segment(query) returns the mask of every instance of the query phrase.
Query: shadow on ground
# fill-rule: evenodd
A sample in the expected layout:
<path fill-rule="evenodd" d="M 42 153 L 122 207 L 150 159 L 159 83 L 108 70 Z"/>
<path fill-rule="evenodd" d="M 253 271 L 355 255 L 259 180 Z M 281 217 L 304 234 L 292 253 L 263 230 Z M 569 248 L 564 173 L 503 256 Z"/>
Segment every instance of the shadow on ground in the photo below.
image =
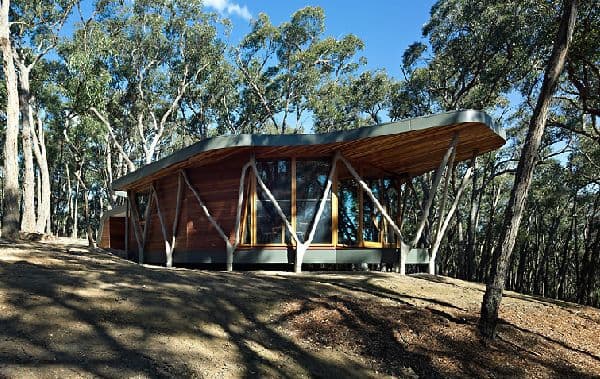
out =
<path fill-rule="evenodd" d="M 411 294 L 372 283 L 372 278 L 391 278 L 377 273 L 358 275 L 299 276 L 252 273 L 231 273 L 143 267 L 99 251 L 89 251 L 78 245 L 57 245 L 40 243 L 0 244 L 0 251 L 11 251 L 13 258 L 0 261 L 0 376 L 25 376 L 51 373 L 56 376 L 89 375 L 103 377 L 143 376 L 150 377 L 188 377 L 192 376 L 231 377 L 361 377 L 382 375 L 431 377 L 530 376 L 541 368 L 550 376 L 575 377 L 593 376 L 592 372 L 547 353 L 558 345 L 503 324 L 503 340 L 485 347 L 474 332 L 474 316 L 465 309 L 442 299 Z M 429 306 L 415 306 L 415 302 L 424 302 Z"/>

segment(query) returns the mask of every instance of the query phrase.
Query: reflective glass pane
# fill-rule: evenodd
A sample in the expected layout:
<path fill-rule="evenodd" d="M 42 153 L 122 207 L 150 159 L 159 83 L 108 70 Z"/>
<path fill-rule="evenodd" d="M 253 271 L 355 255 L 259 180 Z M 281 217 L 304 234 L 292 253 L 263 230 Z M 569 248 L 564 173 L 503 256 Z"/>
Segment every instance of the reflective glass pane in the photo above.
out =
<path fill-rule="evenodd" d="M 308 161 L 298 160 L 296 163 L 296 228 L 297 234 L 301 241 L 305 241 L 315 220 L 315 218 L 321 198 L 325 189 L 330 169 L 330 163 L 326 161 Z M 331 192 L 327 199 L 324 210 L 318 223 L 313 241 L 313 243 L 331 243 Z"/>
<path fill-rule="evenodd" d="M 363 195 L 363 241 L 381 242 L 380 234 L 382 226 L 383 217 L 372 201 L 370 196 L 364 190 Z M 375 180 L 368 180 L 367 183 L 374 196 L 381 202 L 381 181 L 377 179 Z"/>
<path fill-rule="evenodd" d="M 246 219 L 246 223 L 242 240 L 244 244 L 250 244 L 251 242 L 251 238 L 252 222 L 250 201 L 247 201 Z"/>
<path fill-rule="evenodd" d="M 383 178 L 383 186 L 384 190 L 383 195 L 384 205 L 388 214 L 392 219 L 392 220 L 397 221 L 399 205 L 399 199 L 397 189 L 394 180 L 387 178 Z M 392 244 L 396 242 L 396 236 L 394 232 L 392 227 L 384 220 L 385 224 L 384 233 L 384 242 Z"/>
<path fill-rule="evenodd" d="M 260 177 L 278 203 L 286 217 L 289 219 L 291 212 L 291 173 L 289 160 L 280 160 L 278 161 L 261 161 L 257 162 L 257 166 Z M 257 243 L 261 244 L 276 243 L 282 243 L 284 224 L 273 203 L 268 198 L 262 189 L 258 186 L 257 191 L 256 217 Z"/>
<path fill-rule="evenodd" d="M 338 183 L 338 241 L 340 244 L 352 246 L 357 245 L 358 241 L 359 209 L 359 192 L 357 183 L 353 180 L 343 180 Z"/>

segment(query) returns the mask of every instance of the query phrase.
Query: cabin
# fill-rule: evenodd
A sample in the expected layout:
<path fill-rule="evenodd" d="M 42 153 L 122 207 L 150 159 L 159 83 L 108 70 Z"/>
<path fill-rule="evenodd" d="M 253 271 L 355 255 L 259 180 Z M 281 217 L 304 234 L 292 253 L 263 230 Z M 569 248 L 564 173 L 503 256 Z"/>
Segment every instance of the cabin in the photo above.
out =
<path fill-rule="evenodd" d="M 438 174 L 449 164 L 466 160 L 499 148 L 505 143 L 505 136 L 484 111 L 462 110 L 350 130 L 319 134 L 262 135 L 247 134 L 215 137 L 198 142 L 115 180 L 112 187 L 127 193 L 123 224 L 110 224 L 107 232 L 112 247 L 120 237 L 128 257 L 141 263 L 172 265 L 209 263 L 224 266 L 229 270 L 240 264 L 289 264 L 299 273 L 303 264 L 382 263 L 396 267 L 403 273 L 406 264 L 430 264 L 433 259 L 428 248 L 416 248 L 414 243 L 406 242 L 398 225 L 401 214 L 400 186 L 411 178 L 433 170 Z"/>
<path fill-rule="evenodd" d="M 98 234 L 99 235 L 98 242 L 98 246 L 104 249 L 116 250 L 121 251 L 125 251 L 126 247 L 125 235 L 126 227 L 126 219 L 127 207 L 123 206 L 106 211 L 100 218 L 100 226 Z"/>

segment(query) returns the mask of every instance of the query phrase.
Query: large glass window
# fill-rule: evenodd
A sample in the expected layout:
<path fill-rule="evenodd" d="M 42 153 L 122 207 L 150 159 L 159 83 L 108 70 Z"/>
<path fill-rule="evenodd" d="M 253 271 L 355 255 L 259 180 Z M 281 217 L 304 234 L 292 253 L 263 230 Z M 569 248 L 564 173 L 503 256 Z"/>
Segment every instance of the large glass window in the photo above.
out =
<path fill-rule="evenodd" d="M 339 245 L 353 246 L 364 245 L 376 247 L 382 244 L 392 244 L 396 241 L 392 229 L 385 220 L 382 214 L 371 199 L 367 192 L 362 190 L 354 179 L 338 181 L 338 241 Z M 385 209 L 392 219 L 396 219 L 398 204 L 398 196 L 394 180 L 387 178 L 371 179 L 364 180 L 374 195 Z"/>
<path fill-rule="evenodd" d="M 312 161 L 298 160 L 296 163 L 296 231 L 301 242 L 307 239 L 315 219 L 319 204 L 326 186 L 330 168 L 330 163 L 326 161 Z M 330 192 L 320 219 L 315 232 L 313 243 L 331 243 L 332 218 L 331 217 L 331 192 Z"/>
<path fill-rule="evenodd" d="M 276 161 L 261 161 L 257 162 L 257 167 L 260 177 L 277 201 L 286 217 L 290 220 L 291 208 L 291 164 L 290 160 L 278 160 Z M 278 214 L 274 205 L 268 198 L 262 189 L 257 186 L 256 219 L 256 239 L 258 244 L 275 244 L 284 242 L 284 222 Z"/>
<path fill-rule="evenodd" d="M 383 217 L 381 213 L 376 207 L 371 198 L 364 190 L 363 193 L 363 226 L 362 230 L 363 234 L 363 241 L 377 242 L 381 242 L 382 228 Z M 382 184 L 380 179 L 366 181 L 374 196 L 379 200 L 381 200 Z"/>
<path fill-rule="evenodd" d="M 338 243 L 343 245 L 354 246 L 358 244 L 358 239 L 359 235 L 358 231 L 359 225 L 359 190 L 357 182 L 352 179 L 350 180 L 343 180 L 338 182 Z"/>
<path fill-rule="evenodd" d="M 270 191 L 287 218 L 295 227 L 298 238 L 302 241 L 306 240 L 314 223 L 319 204 L 326 186 L 331 164 L 328 160 L 312 160 L 300 159 L 295 161 L 289 160 L 266 160 L 257 162 L 258 175 Z M 389 244 L 394 244 L 396 239 L 393 231 L 366 192 L 362 190 L 355 179 L 350 178 L 337 181 L 337 243 L 346 246 L 356 246 L 379 247 Z M 242 239 L 245 244 L 254 243 L 260 245 L 290 243 L 290 236 L 275 206 L 257 183 L 255 187 L 247 186 L 247 198 L 251 200 L 252 188 L 256 189 L 254 202 L 248 201 L 244 217 L 246 222 L 242 230 L 243 235 Z M 374 195 L 383 206 L 392 219 L 396 219 L 398 212 L 398 196 L 395 180 L 388 178 L 366 179 L 365 181 Z M 326 199 L 323 212 L 315 229 L 313 243 L 332 244 L 332 193 Z M 295 195 L 295 210 L 291 207 L 294 196 Z M 295 187 L 295 194 L 291 193 Z"/>
<path fill-rule="evenodd" d="M 386 211 L 391 218 L 396 221 L 398 217 L 399 202 L 399 198 L 397 189 L 395 181 L 389 178 L 383 178 L 383 203 L 385 208 L 386 206 Z M 394 244 L 396 241 L 396 236 L 392 227 L 386 222 L 384 224 L 384 242 L 390 244 Z"/>
<path fill-rule="evenodd" d="M 149 207 L 150 199 L 150 192 L 151 191 L 147 190 L 143 192 L 136 193 L 135 200 L 137 207 L 137 208 L 139 215 L 140 221 L 145 221 L 146 212 L 148 205 Z"/>

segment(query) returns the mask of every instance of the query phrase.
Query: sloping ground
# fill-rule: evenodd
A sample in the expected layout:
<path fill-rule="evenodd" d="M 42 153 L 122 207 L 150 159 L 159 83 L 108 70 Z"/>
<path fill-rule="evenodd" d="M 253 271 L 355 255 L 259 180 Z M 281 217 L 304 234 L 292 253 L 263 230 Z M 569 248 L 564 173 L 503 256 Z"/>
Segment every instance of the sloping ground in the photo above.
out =
<path fill-rule="evenodd" d="M 475 325 L 483 286 L 442 277 L 420 276 L 403 277 L 386 273 L 315 273 L 296 275 L 286 273 L 240 272 L 229 273 L 143 267 L 100 251 L 88 251 L 75 240 L 50 243 L 0 244 L 0 377 L 376 377 L 600 377 L 600 310 L 511 293 L 503 301 L 500 339 L 484 345 L 477 336 Z"/>

